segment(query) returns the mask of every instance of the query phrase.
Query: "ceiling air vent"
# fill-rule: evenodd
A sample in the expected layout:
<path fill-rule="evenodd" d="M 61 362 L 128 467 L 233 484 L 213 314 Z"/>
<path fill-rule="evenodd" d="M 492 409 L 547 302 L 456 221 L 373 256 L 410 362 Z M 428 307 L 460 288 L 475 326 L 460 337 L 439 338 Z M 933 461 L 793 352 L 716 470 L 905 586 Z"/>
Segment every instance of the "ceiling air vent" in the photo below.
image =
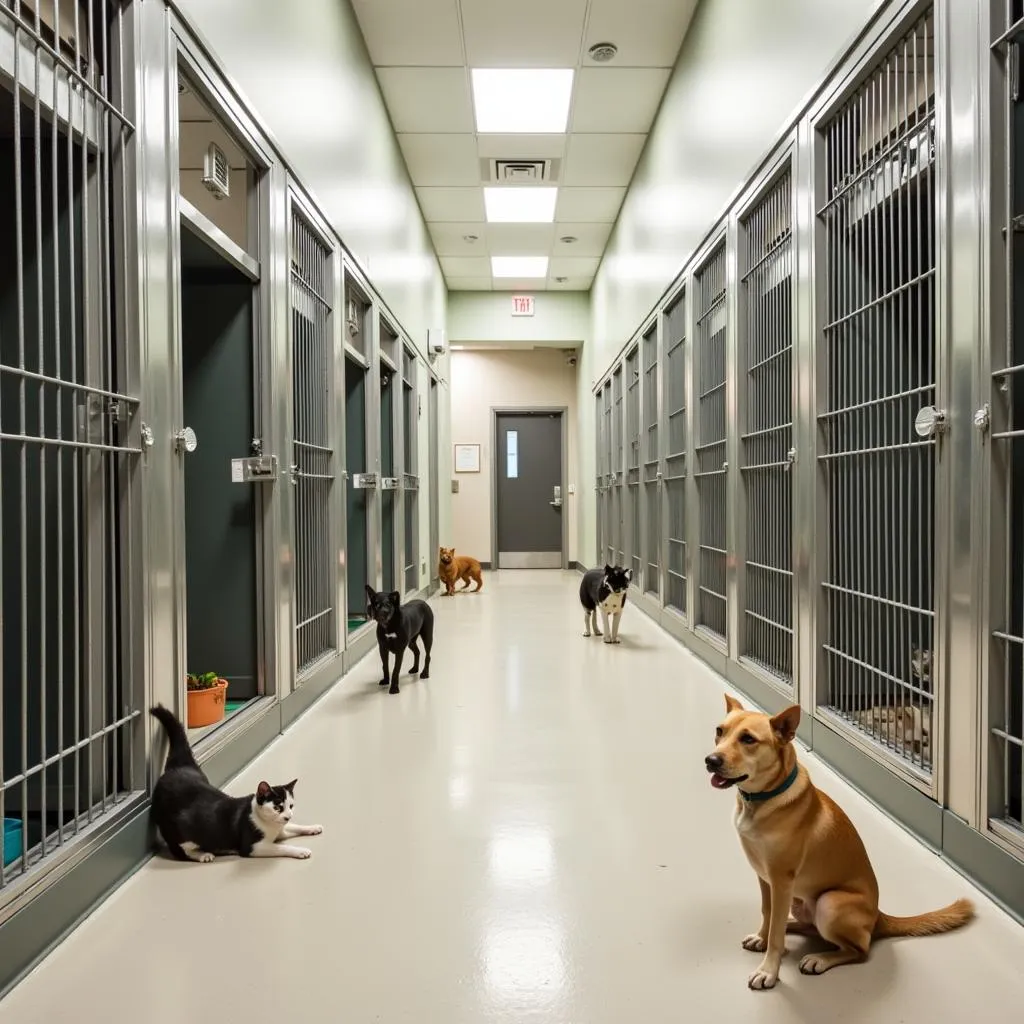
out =
<path fill-rule="evenodd" d="M 218 199 L 223 199 L 229 197 L 229 165 L 227 156 L 215 143 L 211 143 L 207 152 L 204 157 L 204 171 L 202 181 L 205 187 Z"/>
<path fill-rule="evenodd" d="M 528 159 L 486 158 L 481 161 L 482 178 L 485 182 L 497 184 L 516 185 L 547 184 L 557 182 L 561 163 L 561 159 Z"/>

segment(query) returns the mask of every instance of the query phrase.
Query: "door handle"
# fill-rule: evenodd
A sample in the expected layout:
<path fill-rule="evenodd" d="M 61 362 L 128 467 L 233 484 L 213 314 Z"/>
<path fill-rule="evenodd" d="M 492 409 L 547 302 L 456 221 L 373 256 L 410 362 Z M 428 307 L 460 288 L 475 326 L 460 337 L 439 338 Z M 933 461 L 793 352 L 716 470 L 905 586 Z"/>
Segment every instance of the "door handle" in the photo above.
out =
<path fill-rule="evenodd" d="M 562 503 L 561 499 L 554 499 L 548 502 L 553 507 L 558 508 L 562 507 Z"/>

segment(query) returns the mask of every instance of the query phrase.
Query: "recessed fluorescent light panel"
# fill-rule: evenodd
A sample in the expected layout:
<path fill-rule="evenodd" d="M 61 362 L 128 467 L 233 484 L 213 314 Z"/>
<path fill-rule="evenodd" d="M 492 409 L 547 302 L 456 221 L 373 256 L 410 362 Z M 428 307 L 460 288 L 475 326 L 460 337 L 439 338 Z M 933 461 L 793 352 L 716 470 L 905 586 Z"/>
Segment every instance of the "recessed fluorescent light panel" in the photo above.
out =
<path fill-rule="evenodd" d="M 547 274 L 549 258 L 545 256 L 491 256 L 492 276 L 496 278 L 544 278 Z"/>
<path fill-rule="evenodd" d="M 566 133 L 574 74 L 574 69 L 472 69 L 473 94 L 477 132 L 495 134 L 559 134 Z"/>
<path fill-rule="evenodd" d="M 550 223 L 554 222 L 557 193 L 557 187 L 544 187 L 523 186 L 519 187 L 484 187 L 484 201 L 487 221 L 491 223 Z"/>

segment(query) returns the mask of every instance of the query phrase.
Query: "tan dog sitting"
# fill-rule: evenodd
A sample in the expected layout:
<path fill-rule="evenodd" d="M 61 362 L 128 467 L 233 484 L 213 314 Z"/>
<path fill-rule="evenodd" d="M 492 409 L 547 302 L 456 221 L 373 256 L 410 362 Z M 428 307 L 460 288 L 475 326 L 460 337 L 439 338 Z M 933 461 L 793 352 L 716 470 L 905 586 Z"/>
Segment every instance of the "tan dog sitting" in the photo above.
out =
<path fill-rule="evenodd" d="M 470 556 L 456 556 L 454 548 L 441 547 L 439 554 L 439 577 L 445 586 L 445 592 L 440 596 L 452 596 L 455 592 L 455 582 L 461 579 L 464 585 L 463 590 L 467 590 L 471 581 L 475 581 L 476 587 L 473 593 L 479 592 L 483 585 L 481 564 L 477 559 Z"/>
<path fill-rule="evenodd" d="M 738 700 L 726 694 L 726 717 L 716 730 L 715 750 L 704 759 L 715 789 L 738 788 L 734 821 L 745 853 L 760 882 L 762 919 L 759 930 L 742 941 L 744 948 L 765 954 L 762 963 L 749 979 L 751 989 L 768 989 L 776 984 L 787 931 L 819 935 L 835 947 L 833 951 L 807 954 L 798 965 L 804 974 L 820 974 L 836 966 L 865 960 L 873 938 L 938 934 L 962 926 L 974 915 L 973 904 L 963 898 L 942 909 L 910 917 L 893 917 L 878 911 L 878 885 L 863 843 L 849 818 L 830 797 L 816 789 L 797 757 L 793 741 L 801 716 L 800 706 L 793 706 L 772 717 L 744 709 Z"/>

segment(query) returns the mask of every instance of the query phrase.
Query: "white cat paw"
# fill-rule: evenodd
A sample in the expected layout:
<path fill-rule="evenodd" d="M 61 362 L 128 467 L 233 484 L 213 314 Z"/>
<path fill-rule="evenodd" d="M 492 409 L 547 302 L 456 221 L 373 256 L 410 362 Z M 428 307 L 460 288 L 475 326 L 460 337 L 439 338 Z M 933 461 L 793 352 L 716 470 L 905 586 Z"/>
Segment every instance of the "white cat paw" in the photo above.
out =
<path fill-rule="evenodd" d="M 317 824 L 308 827 L 306 834 L 310 836 L 314 836 L 322 834 L 323 830 L 323 825 Z"/>
<path fill-rule="evenodd" d="M 312 851 L 306 848 L 296 847 L 293 856 L 297 859 L 309 859 L 312 855 Z"/>
<path fill-rule="evenodd" d="M 215 858 L 215 854 L 208 852 L 203 852 L 195 855 L 195 860 L 199 863 L 211 863 Z"/>

